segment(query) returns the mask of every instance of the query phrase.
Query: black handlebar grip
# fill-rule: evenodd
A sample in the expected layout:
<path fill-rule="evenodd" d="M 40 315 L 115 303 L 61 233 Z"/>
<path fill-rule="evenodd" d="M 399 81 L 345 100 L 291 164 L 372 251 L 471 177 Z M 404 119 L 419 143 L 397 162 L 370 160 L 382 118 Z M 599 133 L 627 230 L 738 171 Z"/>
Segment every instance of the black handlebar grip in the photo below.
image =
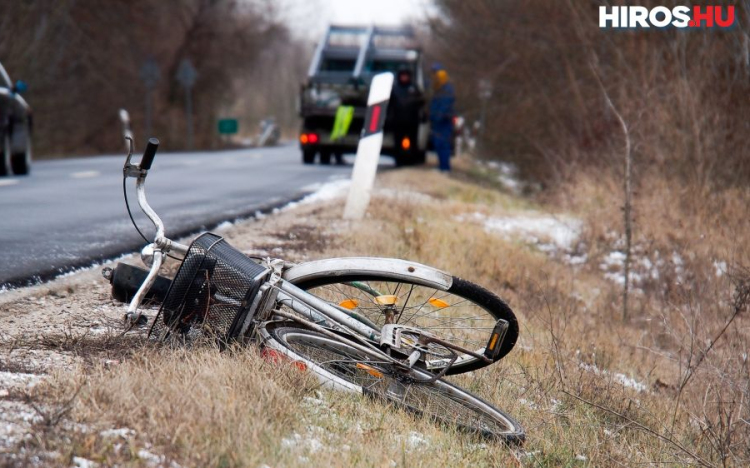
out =
<path fill-rule="evenodd" d="M 160 142 L 157 138 L 149 138 L 148 142 L 139 166 L 141 170 L 149 170 L 152 164 Z"/>

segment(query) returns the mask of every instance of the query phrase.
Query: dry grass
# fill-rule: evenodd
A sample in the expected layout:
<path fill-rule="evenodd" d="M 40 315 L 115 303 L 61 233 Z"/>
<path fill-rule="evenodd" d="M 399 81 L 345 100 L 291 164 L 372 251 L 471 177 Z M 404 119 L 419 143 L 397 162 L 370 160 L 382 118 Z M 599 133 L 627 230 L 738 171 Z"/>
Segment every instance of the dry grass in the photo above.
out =
<path fill-rule="evenodd" d="M 321 392 L 311 377 L 283 364 L 268 362 L 252 350 L 237 349 L 221 354 L 214 349 L 184 350 L 140 348 L 135 356 L 125 354 L 114 364 L 91 358 L 70 372 L 58 373 L 24 397 L 47 415 L 38 419 L 35 436 L 25 441 L 22 462 L 46 453 L 49 465 L 70 465 L 77 456 L 107 465 L 148 466 L 299 466 L 608 466 L 646 464 L 745 465 L 750 460 L 748 342 L 748 319 L 741 313 L 720 333 L 734 312 L 742 312 L 746 305 L 732 301 L 740 289 L 728 273 L 717 277 L 715 262 L 746 266 L 747 220 L 741 214 L 749 194 L 742 192 L 711 193 L 698 208 L 684 199 L 706 194 L 675 191 L 655 180 L 636 197 L 636 259 L 680 256 L 682 265 L 667 261 L 655 267 L 660 275 L 637 282 L 631 322 L 620 321 L 620 286 L 602 276 L 601 260 L 618 247 L 620 228 L 616 182 L 584 177 L 543 202 L 516 199 L 489 186 L 466 183 L 464 176 L 450 178 L 422 169 L 385 173 L 365 221 L 355 223 L 340 221 L 341 205 L 307 208 L 290 217 L 289 228 L 313 222 L 319 230 L 303 232 L 320 251 L 305 251 L 305 244 L 279 236 L 285 253 L 297 258 L 348 255 L 394 256 L 420 261 L 481 283 L 507 300 L 520 317 L 521 337 L 515 350 L 498 365 L 453 380 L 497 404 L 524 423 L 529 438 L 521 451 L 462 435 L 354 395 Z M 520 240 L 505 240 L 457 217 L 476 212 L 491 216 L 510 216 L 532 210 L 565 210 L 586 221 L 578 252 L 588 254 L 584 265 L 571 265 Z M 60 336 L 45 341 L 71 352 L 111 358 L 116 342 Z M 254 224 L 243 224 L 226 234 L 240 249 L 257 248 Z M 632 378 L 643 387 L 622 385 Z M 105 430 L 127 428 L 120 436 Z M 747 278 L 737 269 L 735 279 Z"/>

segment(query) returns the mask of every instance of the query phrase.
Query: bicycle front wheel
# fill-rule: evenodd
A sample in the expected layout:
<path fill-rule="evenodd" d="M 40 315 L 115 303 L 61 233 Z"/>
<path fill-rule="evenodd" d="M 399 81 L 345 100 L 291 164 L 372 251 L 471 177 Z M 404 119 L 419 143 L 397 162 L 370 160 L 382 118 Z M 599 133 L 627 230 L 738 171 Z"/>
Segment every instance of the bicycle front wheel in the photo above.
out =
<path fill-rule="evenodd" d="M 433 380 L 433 375 L 423 370 L 401 368 L 379 358 L 375 352 L 371 355 L 339 341 L 295 324 L 272 322 L 261 328 L 261 334 L 267 347 L 282 353 L 294 362 L 302 362 L 324 381 L 337 387 L 357 391 L 375 399 L 384 401 L 442 424 L 453 426 L 462 431 L 500 440 L 509 443 L 523 443 L 525 435 L 521 425 L 511 417 L 482 399 L 459 387 L 441 379 Z"/>
<path fill-rule="evenodd" d="M 508 354 L 516 343 L 519 329 L 517 319 L 508 305 L 493 293 L 475 284 L 454 276 L 449 287 L 443 288 L 407 279 L 388 271 L 364 274 L 342 274 L 336 270 L 327 275 L 322 274 L 313 279 L 294 282 L 296 286 L 340 308 L 348 309 L 357 317 L 363 317 L 370 326 L 379 330 L 386 323 L 396 323 L 415 327 L 433 334 L 449 342 L 480 354 L 484 353 L 498 319 L 505 319 L 509 326 L 499 350 L 495 357 L 495 362 Z M 467 354 L 460 354 L 448 371 L 448 375 L 463 373 L 485 367 L 487 363 Z M 449 362 L 445 350 L 435 346 L 435 353 L 427 356 L 424 364 L 428 370 L 439 373 Z"/>

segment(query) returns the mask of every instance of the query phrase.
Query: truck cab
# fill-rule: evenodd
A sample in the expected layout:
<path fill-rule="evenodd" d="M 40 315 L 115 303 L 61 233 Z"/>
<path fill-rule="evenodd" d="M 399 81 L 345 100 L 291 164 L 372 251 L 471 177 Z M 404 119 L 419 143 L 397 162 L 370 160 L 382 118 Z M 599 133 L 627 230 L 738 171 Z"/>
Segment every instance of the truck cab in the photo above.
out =
<path fill-rule="evenodd" d="M 382 154 L 393 157 L 398 165 L 420 164 L 424 162 L 429 130 L 427 120 L 422 57 L 412 29 L 403 27 L 380 27 L 330 26 L 317 48 L 309 68 L 308 75 L 300 90 L 300 114 L 302 121 L 300 144 L 304 163 L 313 164 L 317 157 L 321 164 L 330 164 L 332 157 L 339 163 L 343 154 L 355 153 L 364 122 L 369 86 L 373 76 L 383 72 L 392 72 L 396 77 L 385 123 Z"/>

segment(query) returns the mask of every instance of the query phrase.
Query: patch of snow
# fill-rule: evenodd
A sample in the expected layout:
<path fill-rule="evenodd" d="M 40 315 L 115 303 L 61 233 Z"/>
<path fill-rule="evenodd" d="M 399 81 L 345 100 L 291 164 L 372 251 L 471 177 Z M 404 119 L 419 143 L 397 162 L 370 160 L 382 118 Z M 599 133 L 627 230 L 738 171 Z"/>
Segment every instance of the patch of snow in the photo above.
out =
<path fill-rule="evenodd" d="M 0 371 L 0 383 L 6 384 L 9 383 L 12 385 L 15 384 L 20 384 L 30 388 L 37 384 L 41 380 L 41 376 L 35 374 L 23 373 L 17 373 L 2 371 Z"/>
<path fill-rule="evenodd" d="M 634 389 L 639 392 L 645 392 L 648 388 L 646 385 L 634 379 L 629 377 L 624 374 L 618 373 L 612 374 L 616 380 L 620 382 L 623 386 Z"/>
<path fill-rule="evenodd" d="M 539 246 L 541 250 L 552 253 L 559 249 L 571 251 L 580 236 L 583 224 L 581 220 L 568 217 L 558 217 L 541 214 L 530 214 L 518 216 L 494 217 L 488 217 L 481 213 L 477 212 L 467 216 L 459 216 L 455 219 L 462 222 L 469 221 L 481 223 L 487 232 L 498 233 L 507 238 L 516 237 Z"/>
<path fill-rule="evenodd" d="M 567 263 L 571 265 L 581 265 L 586 263 L 588 259 L 587 254 L 584 253 L 579 255 L 565 254 L 562 259 Z"/>
<path fill-rule="evenodd" d="M 583 223 L 578 219 L 547 216 L 521 216 L 515 217 L 489 218 L 484 222 L 485 230 L 493 232 L 497 232 L 509 235 L 515 234 L 525 237 L 533 242 L 538 242 L 538 237 L 543 237 L 549 239 L 558 247 L 568 250 L 572 249 L 574 242 L 579 238 Z"/>
<path fill-rule="evenodd" d="M 157 468 L 161 468 L 167 466 L 171 468 L 182 468 L 179 464 L 173 461 L 166 465 L 166 457 L 163 455 L 158 455 L 151 452 L 146 449 L 140 449 L 137 453 L 138 458 L 144 461 L 146 466 Z"/>
<path fill-rule="evenodd" d="M 325 447 L 324 444 L 317 439 L 313 437 L 304 437 L 298 433 L 293 433 L 291 437 L 285 438 L 281 440 L 282 447 L 290 448 L 297 447 L 309 450 L 310 452 L 314 453 L 321 450 Z"/>
<path fill-rule="evenodd" d="M 659 256 L 659 251 L 654 251 L 653 256 L 653 260 L 639 251 L 636 246 L 631 254 L 630 273 L 630 282 L 633 286 L 633 291 L 640 291 L 636 286 L 648 280 L 658 280 L 660 277 L 660 270 L 664 267 L 664 262 Z M 604 272 L 603 276 L 607 279 L 621 286 L 624 285 L 625 280 L 624 269 L 626 254 L 619 250 L 614 250 L 602 258 L 600 265 L 600 269 Z M 681 266 L 675 269 L 679 280 L 681 278 Z"/>
<path fill-rule="evenodd" d="M 521 193 L 525 185 L 518 178 L 518 168 L 513 164 L 507 162 L 497 161 L 488 161 L 484 164 L 489 168 L 497 172 L 497 179 L 503 187 L 515 194 Z"/>
<path fill-rule="evenodd" d="M 531 409 L 536 409 L 537 407 L 536 403 L 535 403 L 524 398 L 520 398 L 519 401 L 521 404 L 526 406 Z"/>
<path fill-rule="evenodd" d="M 587 457 L 585 455 L 577 454 L 575 457 L 576 460 L 581 461 L 586 461 L 587 459 Z"/>
<path fill-rule="evenodd" d="M 2 400 L 0 403 L 0 448 L 4 447 L 9 448 L 15 445 L 26 437 L 32 424 L 39 422 L 42 418 L 29 406 L 20 402 L 11 400 Z"/>
<path fill-rule="evenodd" d="M 102 431 L 99 433 L 102 437 L 107 438 L 121 438 L 126 439 L 135 435 L 135 431 L 129 428 L 118 428 L 116 429 L 110 429 Z"/>
<path fill-rule="evenodd" d="M 606 267 L 613 266 L 623 266 L 626 258 L 626 254 L 622 252 L 618 251 L 612 251 L 606 256 L 602 259 L 602 263 L 601 265 L 602 269 L 606 269 Z"/>
<path fill-rule="evenodd" d="M 73 465 L 71 466 L 78 468 L 95 468 L 95 467 L 99 466 L 99 464 L 85 458 L 74 456 L 73 459 Z"/>
<path fill-rule="evenodd" d="M 305 205 L 319 202 L 332 200 L 344 195 L 351 184 L 351 179 L 342 179 L 320 184 L 313 184 L 307 188 L 313 192 L 296 202 L 291 202 L 280 209 L 285 211 L 289 210 L 301 205 Z"/>
<path fill-rule="evenodd" d="M 414 448 L 425 447 L 429 445 L 429 441 L 424 435 L 420 433 L 415 431 L 411 431 L 408 435 L 406 442 L 410 447 L 414 449 Z"/>
<path fill-rule="evenodd" d="M 305 396 L 303 399 L 303 402 L 310 405 L 317 406 L 327 406 L 327 403 L 323 400 L 322 399 L 309 396 Z"/>
<path fill-rule="evenodd" d="M 216 232 L 220 232 L 225 231 L 231 229 L 234 225 L 234 223 L 228 221 L 224 221 L 214 228 L 215 233 Z"/>
<path fill-rule="evenodd" d="M 562 405 L 562 403 L 558 400 L 553 398 L 549 400 L 551 404 L 550 410 L 554 412 L 558 412 Z"/>
<path fill-rule="evenodd" d="M 726 262 L 722 261 L 718 261 L 716 259 L 713 263 L 713 265 L 715 269 L 715 274 L 717 278 L 719 278 L 723 276 L 727 271 L 727 266 Z"/>
<path fill-rule="evenodd" d="M 580 362 L 579 367 L 589 372 L 591 372 L 597 375 L 606 376 L 612 376 L 615 381 L 625 387 L 634 389 L 638 392 L 643 392 L 648 390 L 648 386 L 645 384 L 627 376 L 621 373 L 616 373 L 612 374 L 608 371 L 599 369 L 596 365 Z"/>

